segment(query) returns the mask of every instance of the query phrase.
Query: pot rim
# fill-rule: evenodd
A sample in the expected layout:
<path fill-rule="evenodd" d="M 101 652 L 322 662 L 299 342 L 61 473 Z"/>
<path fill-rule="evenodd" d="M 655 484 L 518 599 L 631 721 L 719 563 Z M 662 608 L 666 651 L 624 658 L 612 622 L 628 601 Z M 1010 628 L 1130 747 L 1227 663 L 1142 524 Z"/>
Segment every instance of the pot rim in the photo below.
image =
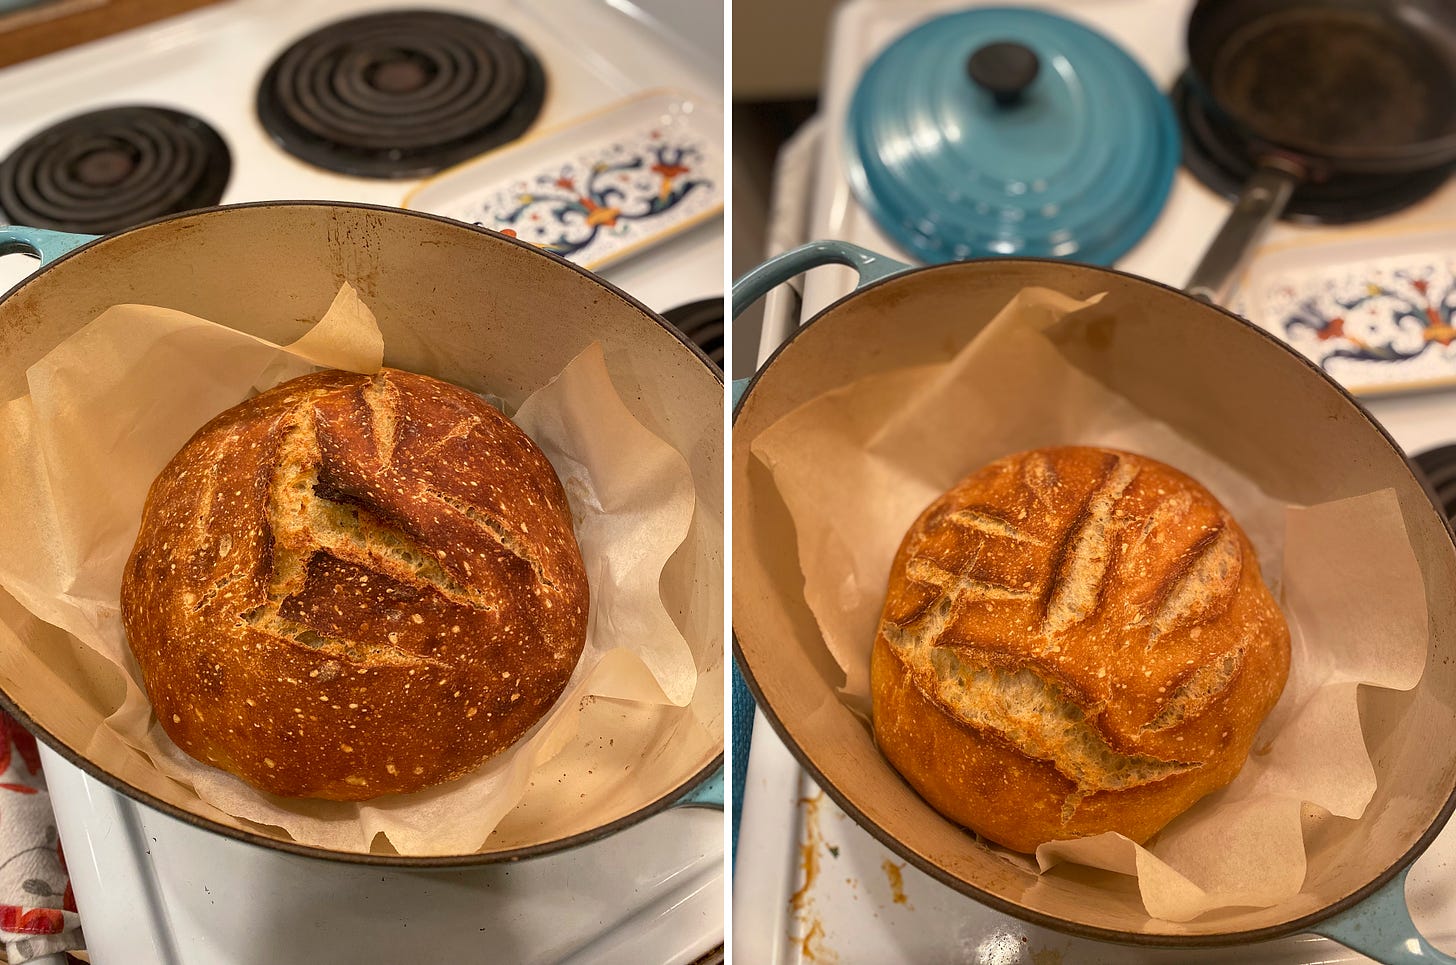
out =
<path fill-rule="evenodd" d="M 1003 898 L 949 873 L 879 826 L 830 781 L 789 733 L 775 709 L 765 699 L 735 631 L 731 637 L 735 660 L 759 708 L 798 763 L 842 810 L 882 845 L 940 883 L 1002 913 L 1026 922 L 1074 936 L 1124 945 L 1152 947 L 1208 948 L 1257 943 L 1312 931 L 1318 923 L 1358 905 L 1386 885 L 1425 852 L 1456 810 L 1456 786 L 1452 787 L 1440 811 L 1413 844 L 1376 877 L 1347 896 L 1291 921 L 1267 927 L 1202 935 L 1146 934 L 1085 924 L 1039 912 Z M 1052 258 L 1032 257 L 996 257 L 910 267 L 853 289 L 795 328 L 751 377 L 733 410 L 733 425 L 762 377 L 773 368 L 782 352 L 804 332 L 849 301 L 870 290 L 918 274 L 1010 263 L 1072 267 L 1111 275 L 1160 288 L 1214 310 L 1256 334 L 1325 380 L 1348 401 L 1410 470 L 1410 462 L 1388 432 L 1361 403 L 1302 354 L 1263 329 L 1223 307 L 1198 300 L 1179 288 L 1122 270 Z M 1431 513 L 1435 513 L 1436 500 L 1428 481 L 1412 472 L 1428 496 Z M 1442 518 L 1442 530 L 1456 553 L 1456 531 Z"/>
<path fill-rule="evenodd" d="M 118 793 L 179 821 L 248 845 L 320 861 L 415 870 L 461 868 L 513 862 L 563 852 L 597 841 L 671 808 L 723 765 L 724 752 L 660 797 L 613 821 L 563 838 L 495 852 L 457 855 L 416 856 L 337 851 L 275 838 L 223 824 L 171 804 L 111 774 L 65 744 L 20 707 L 0 687 L 0 709 L 4 709 L 72 765 Z M 361 209 L 428 220 L 507 242 L 574 271 L 643 313 L 687 347 L 721 385 L 724 373 L 680 331 L 639 300 L 593 272 L 524 241 L 488 229 L 430 213 L 375 204 L 293 199 L 210 206 L 156 218 L 117 232 L 93 238 L 34 271 L 0 296 L 0 305 L 52 267 L 128 233 L 195 216 L 224 214 L 230 210 L 275 207 L 320 207 Z"/>

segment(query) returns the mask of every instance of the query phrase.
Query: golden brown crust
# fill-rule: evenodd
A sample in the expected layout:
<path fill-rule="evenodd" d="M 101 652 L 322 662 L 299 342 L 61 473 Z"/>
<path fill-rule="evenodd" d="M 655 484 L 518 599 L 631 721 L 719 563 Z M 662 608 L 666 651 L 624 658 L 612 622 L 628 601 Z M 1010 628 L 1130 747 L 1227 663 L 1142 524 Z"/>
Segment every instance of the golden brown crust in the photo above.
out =
<path fill-rule="evenodd" d="M 412 791 L 462 776 L 519 739 L 560 696 L 585 646 L 588 586 L 562 485 L 540 450 L 507 418 L 471 393 L 438 380 L 388 369 L 371 376 L 329 371 L 294 379 L 215 417 L 183 447 L 153 483 L 121 591 L 123 622 L 158 719 L 179 748 L 270 793 L 350 801 Z"/>
<path fill-rule="evenodd" d="M 1115 830 L 1142 842 L 1199 798 L 1234 779 L 1261 723 L 1281 694 L 1288 671 L 1290 637 L 1245 534 L 1204 487 L 1171 467 L 1133 454 L 1080 446 L 1020 453 L 997 461 L 967 478 L 934 502 L 908 531 L 895 560 L 871 663 L 875 739 L 891 763 L 932 805 L 952 819 L 1012 849 L 1031 852 L 1040 843 Z"/>

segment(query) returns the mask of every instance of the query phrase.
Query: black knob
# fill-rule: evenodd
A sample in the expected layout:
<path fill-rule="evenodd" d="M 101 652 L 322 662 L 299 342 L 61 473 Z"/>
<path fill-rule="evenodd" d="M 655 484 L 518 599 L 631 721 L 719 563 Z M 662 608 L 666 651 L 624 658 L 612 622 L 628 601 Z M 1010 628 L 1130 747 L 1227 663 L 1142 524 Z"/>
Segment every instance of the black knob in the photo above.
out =
<path fill-rule="evenodd" d="M 988 44 L 976 50 L 967 61 L 967 71 L 973 81 L 992 95 L 999 106 L 1014 105 L 1035 79 L 1039 71 L 1039 61 L 1035 53 L 1025 45 L 1005 40 Z"/>

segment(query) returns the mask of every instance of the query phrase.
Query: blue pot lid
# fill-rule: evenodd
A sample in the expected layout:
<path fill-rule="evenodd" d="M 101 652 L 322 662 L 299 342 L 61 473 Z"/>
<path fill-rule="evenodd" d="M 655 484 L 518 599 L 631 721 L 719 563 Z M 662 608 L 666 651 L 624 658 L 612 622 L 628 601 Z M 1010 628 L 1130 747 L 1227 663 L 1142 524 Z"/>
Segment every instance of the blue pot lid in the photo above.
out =
<path fill-rule="evenodd" d="M 1179 132 L 1170 104 L 1139 65 L 1106 37 L 1072 20 L 1030 8 L 979 8 L 934 18 L 894 41 L 870 64 L 854 94 L 847 118 L 849 176 L 857 197 L 888 235 L 922 260 L 933 263 L 996 255 L 1061 257 L 1099 265 L 1111 264 L 1133 247 L 1155 221 L 1167 197 L 1179 159 Z"/>

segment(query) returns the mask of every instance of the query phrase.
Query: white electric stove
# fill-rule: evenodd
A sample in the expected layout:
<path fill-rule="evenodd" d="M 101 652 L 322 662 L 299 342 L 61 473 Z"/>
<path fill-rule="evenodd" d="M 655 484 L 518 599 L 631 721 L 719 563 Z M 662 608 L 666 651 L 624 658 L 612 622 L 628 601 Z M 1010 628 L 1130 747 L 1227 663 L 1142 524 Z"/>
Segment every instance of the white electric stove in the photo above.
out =
<path fill-rule="evenodd" d="M 498 867 L 417 874 L 300 859 L 220 839 L 121 798 L 46 749 L 43 759 L 91 960 L 102 965 L 173 965 L 177 963 L 378 962 L 608 963 L 662 965 L 716 960 L 725 930 L 722 812 L 695 807 L 666 812 L 622 833 L 559 855 Z M 374 11 L 417 7 L 462 13 L 500 25 L 535 53 L 547 77 L 547 94 L 532 129 L 555 127 L 646 89 L 668 88 L 720 103 L 722 8 L 719 3 L 606 0 L 231 0 L 0 71 L 0 158 L 34 133 L 73 114 L 105 107 L 140 104 L 170 108 L 200 118 L 222 135 L 232 162 L 221 203 L 282 199 L 321 199 L 400 205 L 419 179 L 378 180 L 330 172 L 279 149 L 254 114 L 255 93 L 266 69 L 295 39 L 324 25 Z M 714 218 L 602 271 L 603 276 L 659 311 L 723 293 L 722 218 Z M 0 257 L 0 291 L 7 290 L 36 266 L 25 256 Z"/>
<path fill-rule="evenodd" d="M 895 857 L 839 809 L 801 769 L 760 712 L 755 719 L 734 874 L 734 957 L 764 965 L 965 963 L 969 965 L 1090 965 L 1096 963 L 1246 962 L 1250 965 L 1304 965 L 1369 961 L 1327 940 L 1310 935 L 1220 952 L 1141 950 L 1077 939 L 1001 915 L 947 888 Z M 914 261 L 888 238 L 854 197 L 844 172 L 842 139 L 847 105 L 864 68 L 885 45 L 927 17 L 950 10 L 999 4 L 969 0 L 853 0 L 839 8 L 833 23 L 819 113 L 784 149 L 777 166 L 767 257 L 809 239 L 841 239 L 907 261 Z M 1170 89 L 1184 65 L 1184 25 L 1194 0 L 1038 0 L 1034 5 L 1083 21 L 1113 39 L 1139 61 L 1163 91 Z M 1183 285 L 1230 209 L 1230 203 L 1180 167 L 1166 206 L 1148 234 L 1115 267 L 1176 286 Z M 1449 827 L 1413 868 L 1407 894 L 1416 923 L 1436 946 L 1456 952 L 1456 827 Z M 1456 441 L 1456 391 L 1386 397 L 1366 404 L 1410 455 Z M 767 297 L 757 359 L 761 365 L 796 326 L 853 289 L 855 277 L 851 269 L 825 266 L 807 275 L 792 295 L 786 285 Z M 1343 228 L 1278 224 L 1265 243 L 1353 237 L 1375 230 L 1456 226 L 1455 178 L 1435 193 L 1395 215 Z M 752 353 L 754 346 L 737 343 L 734 351 Z"/>

